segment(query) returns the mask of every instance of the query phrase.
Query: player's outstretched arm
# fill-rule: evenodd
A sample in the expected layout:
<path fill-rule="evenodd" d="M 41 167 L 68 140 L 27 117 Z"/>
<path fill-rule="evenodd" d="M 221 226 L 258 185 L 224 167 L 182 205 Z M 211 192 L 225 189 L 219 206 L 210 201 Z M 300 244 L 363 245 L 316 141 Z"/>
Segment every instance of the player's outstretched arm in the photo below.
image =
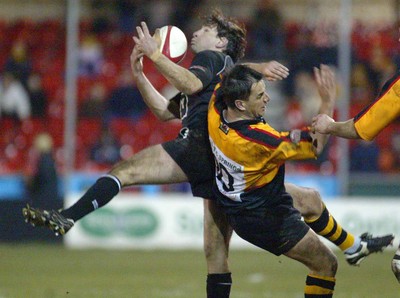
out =
<path fill-rule="evenodd" d="M 334 73 L 329 66 L 321 64 L 319 68 L 314 68 L 314 76 L 316 81 L 319 94 L 321 98 L 321 105 L 319 111 L 319 113 L 328 115 L 330 118 L 333 114 L 334 108 L 337 95 L 336 84 Z M 316 132 L 312 136 L 317 140 L 316 147 L 317 154 L 320 154 L 328 140 L 329 135 Z"/>
<path fill-rule="evenodd" d="M 278 62 L 273 60 L 273 61 L 266 62 L 260 63 L 243 63 L 247 66 L 263 74 L 268 81 L 275 81 L 282 80 L 288 77 L 289 73 L 289 69 L 285 66 Z"/>
<path fill-rule="evenodd" d="M 178 90 L 188 95 L 194 94 L 203 88 L 202 82 L 191 72 L 185 68 L 174 63 L 161 53 L 159 41 L 159 30 L 156 30 L 155 37 L 151 36 L 147 26 L 145 22 L 141 22 L 141 26 L 136 27 L 138 36 L 133 36 L 134 41 L 140 52 L 152 60 L 158 71 Z"/>
<path fill-rule="evenodd" d="M 326 114 L 320 114 L 312 118 L 312 131 L 323 134 L 328 134 L 349 139 L 358 139 L 360 138 L 355 128 L 353 118 L 343 122 L 337 122 Z"/>
<path fill-rule="evenodd" d="M 153 113 L 156 117 L 162 121 L 165 121 L 176 118 L 168 109 L 169 101 L 157 91 L 145 75 L 143 71 L 143 67 L 142 60 L 143 55 L 135 45 L 130 56 L 131 69 L 133 77 L 145 103 Z"/>

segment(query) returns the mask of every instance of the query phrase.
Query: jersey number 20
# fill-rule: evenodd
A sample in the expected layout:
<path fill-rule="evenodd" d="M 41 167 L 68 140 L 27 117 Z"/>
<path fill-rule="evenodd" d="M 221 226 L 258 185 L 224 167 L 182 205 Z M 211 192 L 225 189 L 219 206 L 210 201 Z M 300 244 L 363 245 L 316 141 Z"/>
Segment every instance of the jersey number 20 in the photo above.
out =
<path fill-rule="evenodd" d="M 225 167 L 225 166 L 220 163 L 216 162 L 217 174 L 217 178 L 221 183 L 223 187 L 223 188 L 226 192 L 230 192 L 234 190 L 233 183 L 234 185 L 234 179 L 232 176 Z"/>

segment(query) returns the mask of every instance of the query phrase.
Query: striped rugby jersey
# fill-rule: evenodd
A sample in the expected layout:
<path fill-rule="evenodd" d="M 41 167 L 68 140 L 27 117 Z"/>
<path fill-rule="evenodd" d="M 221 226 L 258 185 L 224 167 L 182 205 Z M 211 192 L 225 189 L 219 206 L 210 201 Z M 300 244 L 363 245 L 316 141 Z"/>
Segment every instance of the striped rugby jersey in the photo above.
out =
<path fill-rule="evenodd" d="M 291 141 L 290 132 L 278 132 L 265 122 L 263 118 L 259 118 L 252 120 L 242 120 L 230 123 L 226 122 L 222 114 L 223 103 L 217 100 L 216 90 L 211 99 L 208 112 L 208 128 L 210 141 L 216 164 L 216 184 L 219 192 L 229 200 L 222 199 L 222 204 L 229 205 L 245 204 L 250 208 L 254 208 L 267 200 L 277 198 L 284 190 L 284 162 L 288 160 L 316 158 L 313 149 L 312 140 L 307 128 L 301 132 L 298 144 Z"/>

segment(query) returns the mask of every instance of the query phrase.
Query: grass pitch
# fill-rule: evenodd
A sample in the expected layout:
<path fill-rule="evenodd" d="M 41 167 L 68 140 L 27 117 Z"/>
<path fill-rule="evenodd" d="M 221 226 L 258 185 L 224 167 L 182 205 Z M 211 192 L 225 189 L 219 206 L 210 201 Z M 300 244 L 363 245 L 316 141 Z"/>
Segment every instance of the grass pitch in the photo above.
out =
<path fill-rule="evenodd" d="M 59 245 L 50 245 L 28 244 L 8 245 L 2 244 L 0 248 L 0 298 L 28 297 L 32 298 L 73 297 L 116 297 L 120 298 L 129 297 L 183 297 L 187 298 L 206 297 L 205 291 L 206 267 L 202 251 L 149 251 L 135 250 L 123 251 L 91 250 L 69 250 Z M 307 270 L 304 266 L 284 257 L 276 257 L 260 250 L 233 250 L 230 257 L 234 283 L 232 288 L 231 297 L 236 298 L 268 297 L 273 298 L 303 298 L 303 289 Z M 391 271 L 390 264 L 394 251 L 390 250 L 384 253 L 371 255 L 358 267 L 350 267 L 345 261 L 341 252 L 337 252 L 339 259 L 339 267 L 334 297 L 349 298 L 400 298 L 400 286 Z"/>

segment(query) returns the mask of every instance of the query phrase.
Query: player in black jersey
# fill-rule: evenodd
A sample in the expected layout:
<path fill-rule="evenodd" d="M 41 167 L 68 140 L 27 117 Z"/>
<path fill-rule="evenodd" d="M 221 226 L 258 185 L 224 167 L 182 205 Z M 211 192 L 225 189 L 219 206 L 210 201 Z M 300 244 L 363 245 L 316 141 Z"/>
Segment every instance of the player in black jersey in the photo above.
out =
<path fill-rule="evenodd" d="M 138 37 L 135 37 L 136 46 L 131 54 L 131 62 L 133 75 L 147 105 L 159 119 L 165 121 L 175 118 L 182 118 L 183 127 L 177 139 L 147 148 L 113 167 L 108 174 L 100 178 L 84 195 L 77 203 L 59 213 L 55 211 L 45 211 L 29 208 L 24 210 L 24 217 L 31 223 L 48 226 L 57 233 L 63 234 L 69 230 L 77 220 L 107 203 L 124 187 L 134 185 L 190 182 L 193 195 L 204 198 L 204 246 L 208 269 L 207 288 L 208 297 L 229 297 L 231 279 L 228 264 L 228 254 L 229 242 L 232 231 L 213 199 L 212 186 L 214 175 L 213 160 L 209 145 L 206 120 L 209 100 L 225 67 L 239 60 L 243 56 L 245 41 L 245 30 L 233 21 L 216 12 L 205 18 L 204 26 L 193 34 L 191 47 L 195 55 L 189 70 L 176 65 L 160 54 L 156 40 L 151 36 L 145 24 L 138 28 Z M 303 215 L 311 220 L 317 229 L 332 226 L 333 219 L 329 214 L 316 191 L 291 185 L 287 185 Z M 173 100 L 169 101 L 158 93 L 143 74 L 140 58 L 144 54 L 151 58 L 159 71 L 181 92 Z M 279 63 L 273 62 L 250 65 L 266 76 L 270 81 L 285 78 L 288 74 L 287 69 Z M 343 229 L 338 229 L 339 233 L 327 233 L 340 247 L 359 247 L 360 241 L 355 241 Z M 326 228 L 320 230 L 326 233 Z"/>

